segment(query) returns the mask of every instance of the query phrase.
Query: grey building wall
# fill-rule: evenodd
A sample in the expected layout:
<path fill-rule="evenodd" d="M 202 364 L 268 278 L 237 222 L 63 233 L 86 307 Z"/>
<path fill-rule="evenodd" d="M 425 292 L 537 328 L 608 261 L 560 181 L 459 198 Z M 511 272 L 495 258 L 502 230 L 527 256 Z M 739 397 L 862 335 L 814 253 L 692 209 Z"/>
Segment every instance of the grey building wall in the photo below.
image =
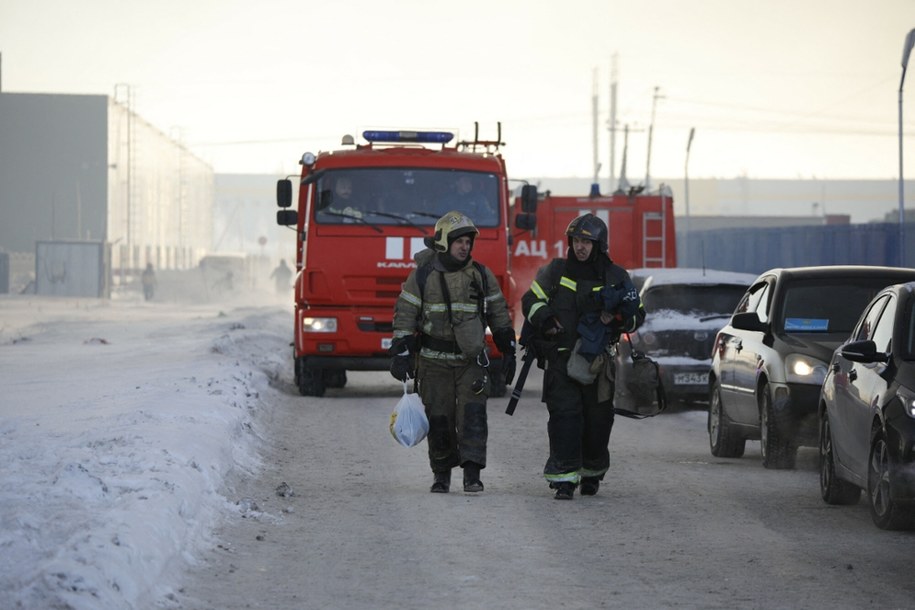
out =
<path fill-rule="evenodd" d="M 107 188 L 107 97 L 98 95 L 59 95 L 2 93 L 0 97 L 0 248 L 13 252 L 34 252 L 36 240 L 103 240 L 106 235 Z"/>
<path fill-rule="evenodd" d="M 109 244 L 115 280 L 126 281 L 148 263 L 167 270 L 193 267 L 213 246 L 214 175 L 212 168 L 181 144 L 135 114 L 128 103 L 120 103 L 106 95 L 75 95 L 16 93 L 0 93 L 0 251 L 11 253 L 16 267 L 14 275 L 21 276 L 24 268 L 33 267 L 37 241 L 95 241 Z"/>

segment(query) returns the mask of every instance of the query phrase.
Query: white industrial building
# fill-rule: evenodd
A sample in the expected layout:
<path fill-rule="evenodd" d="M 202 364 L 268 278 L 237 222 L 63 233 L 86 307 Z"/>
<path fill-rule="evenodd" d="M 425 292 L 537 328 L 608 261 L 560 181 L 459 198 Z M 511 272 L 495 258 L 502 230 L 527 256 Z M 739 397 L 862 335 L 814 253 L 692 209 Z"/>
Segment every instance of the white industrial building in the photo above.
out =
<path fill-rule="evenodd" d="M 149 262 L 157 269 L 187 269 L 195 266 L 212 247 L 215 178 L 212 168 L 180 143 L 142 119 L 131 110 L 130 89 L 125 87 L 113 96 L 15 93 L 0 93 L 0 252 L 8 257 L 12 284 L 18 271 L 33 269 L 37 286 L 43 286 L 38 275 L 46 274 L 58 280 L 52 294 L 68 294 L 70 289 L 85 297 L 84 289 L 59 281 L 63 271 L 60 261 L 36 261 L 36 251 L 41 256 L 72 258 L 73 249 L 97 248 L 101 273 L 101 297 L 114 285 L 132 280 Z M 76 272 L 71 263 L 70 278 Z"/>

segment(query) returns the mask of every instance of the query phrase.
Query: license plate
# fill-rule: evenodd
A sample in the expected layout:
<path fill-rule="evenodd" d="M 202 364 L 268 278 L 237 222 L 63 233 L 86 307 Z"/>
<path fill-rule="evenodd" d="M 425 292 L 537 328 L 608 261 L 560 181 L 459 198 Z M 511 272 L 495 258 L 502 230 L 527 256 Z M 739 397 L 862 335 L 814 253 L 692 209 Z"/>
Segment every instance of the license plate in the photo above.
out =
<path fill-rule="evenodd" d="M 381 348 L 386 350 L 390 348 L 392 343 L 392 338 L 388 337 L 389 338 L 382 338 L 381 341 Z"/>
<path fill-rule="evenodd" d="M 708 382 L 708 373 L 678 373 L 673 376 L 674 383 L 677 385 L 706 385 Z"/>

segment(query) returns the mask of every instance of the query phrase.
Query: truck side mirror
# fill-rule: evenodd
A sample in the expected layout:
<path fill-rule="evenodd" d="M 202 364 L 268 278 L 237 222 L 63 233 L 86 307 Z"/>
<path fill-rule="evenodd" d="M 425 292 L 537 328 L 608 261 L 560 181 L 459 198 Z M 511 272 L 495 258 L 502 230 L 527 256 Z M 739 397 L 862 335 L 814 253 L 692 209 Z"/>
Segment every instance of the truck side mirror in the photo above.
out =
<path fill-rule="evenodd" d="M 521 195 L 521 207 L 523 212 L 532 214 L 536 212 L 538 201 L 538 197 L 537 186 L 527 184 L 522 186 Z"/>
<path fill-rule="evenodd" d="M 519 213 L 515 219 L 515 227 L 522 230 L 532 231 L 536 228 L 537 222 L 536 214 L 531 213 Z"/>
<path fill-rule="evenodd" d="M 282 179 L 277 182 L 276 198 L 277 196 L 277 205 L 282 208 L 287 208 L 291 206 L 292 200 L 292 184 L 290 179 Z"/>
<path fill-rule="evenodd" d="M 295 210 L 282 209 L 277 211 L 277 225 L 288 226 L 297 225 L 298 220 L 297 215 L 297 211 Z"/>

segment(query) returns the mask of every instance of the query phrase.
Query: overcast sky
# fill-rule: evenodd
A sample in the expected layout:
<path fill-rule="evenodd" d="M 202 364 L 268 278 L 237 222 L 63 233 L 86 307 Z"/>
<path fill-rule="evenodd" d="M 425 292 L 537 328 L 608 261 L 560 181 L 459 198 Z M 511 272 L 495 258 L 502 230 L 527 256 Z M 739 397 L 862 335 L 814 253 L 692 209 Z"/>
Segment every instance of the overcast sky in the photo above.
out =
<path fill-rule="evenodd" d="M 482 136 L 494 140 L 497 121 L 502 121 L 503 151 L 513 177 L 593 175 L 592 95 L 599 95 L 599 158 L 602 178 L 609 176 L 609 94 L 612 57 L 616 56 L 619 128 L 630 125 L 627 176 L 683 177 L 690 127 L 696 128 L 688 167 L 689 177 L 818 178 L 898 178 L 898 95 L 905 35 L 915 26 L 915 0 L 592 0 L 580 1 L 504 0 L 445 2 L 430 0 L 257 0 L 156 0 L 0 0 L 0 46 L 3 92 L 91 93 L 124 96 L 129 85 L 135 110 L 155 126 L 178 137 L 220 173 L 294 173 L 301 153 L 336 148 L 342 135 L 372 127 L 453 128 L 469 139 L 478 120 Z M 912 93 L 904 98 L 906 146 L 915 143 L 915 82 L 907 82 Z M 650 167 L 647 162 L 648 129 L 656 107 Z M 915 177 L 915 146 L 903 172 Z M 617 139 L 617 175 L 622 156 L 622 131 Z"/>

